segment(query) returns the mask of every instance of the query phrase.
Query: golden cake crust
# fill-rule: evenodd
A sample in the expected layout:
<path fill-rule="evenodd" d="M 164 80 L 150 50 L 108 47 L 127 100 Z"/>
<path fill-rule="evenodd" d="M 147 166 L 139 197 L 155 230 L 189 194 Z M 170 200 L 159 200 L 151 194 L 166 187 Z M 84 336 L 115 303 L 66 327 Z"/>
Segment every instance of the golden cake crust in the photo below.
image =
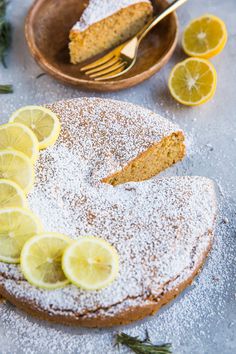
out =
<path fill-rule="evenodd" d="M 4 298 L 30 315 L 46 321 L 67 325 L 97 328 L 117 326 L 129 324 L 131 322 L 140 320 L 148 316 L 154 315 L 161 307 L 167 304 L 174 299 L 187 287 L 191 284 L 200 271 L 212 246 L 211 242 L 208 248 L 202 256 L 202 260 L 198 264 L 195 269 L 193 269 L 190 277 L 178 285 L 178 287 L 164 293 L 160 298 L 155 301 L 150 301 L 150 303 L 141 305 L 142 306 L 128 307 L 122 311 L 115 317 L 109 317 L 98 315 L 94 318 L 87 318 L 78 314 L 74 316 L 54 315 L 52 316 L 48 313 L 39 309 L 36 303 L 28 303 L 27 299 L 20 299 L 7 292 L 4 286 L 0 286 L 0 291 Z"/>

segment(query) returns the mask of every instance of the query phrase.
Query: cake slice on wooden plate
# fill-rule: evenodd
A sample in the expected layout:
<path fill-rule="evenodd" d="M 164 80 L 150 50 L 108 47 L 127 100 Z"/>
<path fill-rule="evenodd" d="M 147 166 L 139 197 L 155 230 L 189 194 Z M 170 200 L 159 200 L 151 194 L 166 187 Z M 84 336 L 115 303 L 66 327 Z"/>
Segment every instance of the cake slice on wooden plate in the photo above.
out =
<path fill-rule="evenodd" d="M 77 23 L 73 27 L 70 32 L 70 42 L 69 46 L 71 63 L 76 64 L 92 57 L 123 42 L 137 33 L 146 24 L 153 14 L 153 10 L 151 2 L 148 0 L 90 0 L 81 17 Z"/>

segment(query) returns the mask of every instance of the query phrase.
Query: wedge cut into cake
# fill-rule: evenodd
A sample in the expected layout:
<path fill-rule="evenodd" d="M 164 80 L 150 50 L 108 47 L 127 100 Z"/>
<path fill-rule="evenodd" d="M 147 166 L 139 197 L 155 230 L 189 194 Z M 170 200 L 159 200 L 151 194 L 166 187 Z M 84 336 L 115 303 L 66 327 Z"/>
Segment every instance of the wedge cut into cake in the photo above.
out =
<path fill-rule="evenodd" d="M 70 32 L 70 42 L 69 46 L 71 63 L 75 64 L 81 62 L 94 56 L 125 41 L 137 33 L 148 21 L 152 17 L 153 9 L 150 0 L 89 0 L 85 9 L 80 19 L 73 27 Z"/>
<path fill-rule="evenodd" d="M 162 306 L 178 295 L 191 282 L 202 266 L 212 245 L 217 208 L 213 181 L 203 177 L 187 177 L 149 178 L 183 158 L 185 152 L 183 132 L 175 125 L 149 110 L 124 102 L 94 98 L 82 98 L 74 100 L 63 101 L 47 106 L 54 112 L 61 117 L 62 129 L 59 139 L 53 147 L 42 152 L 36 170 L 37 179 L 34 191 L 29 196 L 29 203 L 32 210 L 40 217 L 46 230 L 65 234 L 74 239 L 91 235 L 99 237 L 111 243 L 119 253 L 120 272 L 116 280 L 106 288 L 98 291 L 86 291 L 71 285 L 51 291 L 35 288 L 24 279 L 19 266 L 0 262 L 0 294 L 18 307 L 39 318 L 67 324 L 95 327 L 100 327 L 125 324 L 155 313 Z"/>

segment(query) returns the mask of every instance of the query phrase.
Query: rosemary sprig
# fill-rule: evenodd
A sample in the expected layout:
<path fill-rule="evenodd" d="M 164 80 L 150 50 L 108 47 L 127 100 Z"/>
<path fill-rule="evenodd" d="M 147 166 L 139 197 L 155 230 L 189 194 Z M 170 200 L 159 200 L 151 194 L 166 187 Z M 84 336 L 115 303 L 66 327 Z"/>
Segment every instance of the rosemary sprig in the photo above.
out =
<path fill-rule="evenodd" d="M 0 85 L 0 94 L 4 94 L 13 93 L 13 86 L 11 85 Z"/>
<path fill-rule="evenodd" d="M 146 331 L 146 338 L 143 340 L 141 340 L 137 337 L 133 337 L 128 335 L 124 333 L 117 334 L 116 337 L 116 345 L 122 344 L 130 348 L 134 353 L 139 354 L 168 354 L 172 353 L 171 346 L 171 344 L 169 344 L 155 345 L 151 343 L 148 333 Z"/>
<path fill-rule="evenodd" d="M 36 77 L 36 79 L 38 79 L 46 75 L 47 74 L 43 72 L 43 73 L 38 74 Z"/>
<path fill-rule="evenodd" d="M 6 53 L 10 46 L 11 40 L 11 27 L 10 23 L 6 20 L 6 12 L 7 2 L 4 0 L 0 0 L 0 60 L 2 63 L 4 67 L 6 67 L 6 63 L 5 59 Z"/>

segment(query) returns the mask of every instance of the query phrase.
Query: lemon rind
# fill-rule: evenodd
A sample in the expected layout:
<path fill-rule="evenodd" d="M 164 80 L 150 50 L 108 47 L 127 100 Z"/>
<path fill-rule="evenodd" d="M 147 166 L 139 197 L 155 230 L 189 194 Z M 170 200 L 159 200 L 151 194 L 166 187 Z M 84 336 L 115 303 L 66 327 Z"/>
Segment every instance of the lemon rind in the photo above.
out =
<path fill-rule="evenodd" d="M 37 234 L 42 232 L 43 228 L 43 226 L 39 218 L 33 213 L 29 210 L 24 208 L 16 207 L 11 207 L 9 208 L 1 208 L 0 210 L 0 214 L 11 212 L 17 212 L 17 211 L 32 218 L 33 221 L 34 219 L 35 224 L 37 227 Z M 6 263 L 15 264 L 21 263 L 20 262 L 20 257 L 16 258 L 10 257 L 1 256 L 0 254 L 0 261 L 2 261 Z"/>
<path fill-rule="evenodd" d="M 33 143 L 34 151 L 32 154 L 32 156 L 30 157 L 23 152 L 14 148 L 11 150 L 18 151 L 19 151 L 23 153 L 28 157 L 29 157 L 33 164 L 34 163 L 37 161 L 37 160 L 39 156 L 39 143 L 37 138 L 33 131 L 27 126 L 21 123 L 17 122 L 11 122 L 13 123 L 8 123 L 0 125 L 0 130 L 3 129 L 7 129 L 8 126 L 13 125 L 22 129 L 29 135 Z M 12 149 L 7 149 L 10 150 Z"/>
<path fill-rule="evenodd" d="M 41 142 L 37 142 L 39 143 L 39 150 L 44 149 L 51 146 L 55 143 L 58 138 L 59 134 L 60 134 L 61 126 L 60 122 L 56 114 L 47 108 L 42 106 L 38 106 L 33 105 L 29 106 L 22 107 L 14 112 L 11 116 L 9 120 L 10 123 L 15 122 L 16 117 L 17 119 L 18 114 L 25 110 L 32 110 L 36 109 L 41 110 L 49 115 L 53 118 L 54 122 L 53 130 L 52 131 L 50 135 Z"/>
<path fill-rule="evenodd" d="M 185 29 L 183 33 L 181 44 L 183 49 L 186 54 L 192 57 L 196 57 L 204 59 L 209 59 L 221 53 L 223 50 L 227 42 L 228 36 L 227 29 L 225 24 L 223 20 L 222 20 L 218 17 L 214 15 L 208 14 L 204 14 L 206 15 L 201 16 L 190 21 Z M 209 17 L 221 24 L 223 35 L 220 41 L 215 47 L 208 50 L 203 53 L 200 53 L 192 51 L 188 49 L 185 40 L 185 33 L 189 28 L 195 21 L 199 21 L 205 17 Z"/>
<path fill-rule="evenodd" d="M 31 160 L 28 156 L 21 152 L 17 150 L 11 149 L 7 149 L 3 150 L 0 150 L 0 156 L 6 154 L 12 154 L 17 156 L 21 158 L 25 161 L 27 161 L 27 165 L 32 167 L 29 169 L 31 172 L 30 179 L 28 184 L 26 187 L 22 188 L 22 186 L 20 186 L 27 195 L 33 188 L 34 183 L 35 179 L 35 173 L 32 161 Z M 14 180 L 10 179 L 8 179 L 14 182 L 15 182 Z"/>
<path fill-rule="evenodd" d="M 28 272 L 28 268 L 25 263 L 24 260 L 27 254 L 32 243 L 36 242 L 41 239 L 51 237 L 59 238 L 69 242 L 69 243 L 74 241 L 65 235 L 59 233 L 53 232 L 44 232 L 46 233 L 41 233 L 29 239 L 24 245 L 22 249 L 20 258 L 21 268 L 23 274 L 26 280 L 32 285 L 38 288 L 41 288 L 45 290 L 55 290 L 59 288 L 63 288 L 65 286 L 69 284 L 69 279 L 64 279 L 66 280 L 62 282 L 58 282 L 54 284 L 51 284 L 40 281 L 35 281 L 35 278 L 31 277 L 30 272 Z"/>
<path fill-rule="evenodd" d="M 17 193 L 20 197 L 23 203 L 21 206 L 16 206 L 14 207 L 19 207 L 24 209 L 28 209 L 28 202 L 25 194 L 22 188 L 15 182 L 11 180 L 7 179 L 0 178 L 0 185 L 2 184 L 6 184 L 11 186 L 15 189 Z M 2 207 L 1 209 L 3 209 Z"/>
<path fill-rule="evenodd" d="M 168 86 L 171 94 L 173 98 L 174 98 L 180 103 L 187 106 L 198 106 L 207 102 L 213 97 L 216 91 L 217 83 L 217 73 L 215 68 L 211 62 L 209 60 L 201 58 L 200 58 L 191 57 L 186 59 L 175 65 L 171 71 L 168 82 Z M 185 101 L 180 98 L 173 89 L 172 86 L 171 82 L 174 75 L 174 73 L 180 66 L 185 65 L 186 61 L 187 62 L 193 60 L 195 60 L 200 61 L 208 65 L 210 70 L 213 72 L 213 78 L 214 80 L 212 85 L 212 89 L 209 93 L 209 94 L 205 96 L 200 100 L 196 102 L 189 101 Z"/>
<path fill-rule="evenodd" d="M 74 242 L 66 248 L 62 258 L 62 267 L 63 271 L 72 284 L 84 290 L 88 290 L 93 291 L 102 289 L 106 287 L 112 283 L 116 278 L 118 276 L 119 270 L 119 256 L 115 248 L 109 243 L 103 239 L 96 237 L 92 236 L 88 236 L 80 239 Z M 103 282 L 98 286 L 93 286 L 87 284 L 87 283 L 79 281 L 73 276 L 73 272 L 70 272 L 67 265 L 68 261 L 67 261 L 76 246 L 80 243 L 84 242 L 89 239 L 92 239 L 100 245 L 102 244 L 111 252 L 113 261 L 113 271 L 111 275 L 107 280 Z"/>

